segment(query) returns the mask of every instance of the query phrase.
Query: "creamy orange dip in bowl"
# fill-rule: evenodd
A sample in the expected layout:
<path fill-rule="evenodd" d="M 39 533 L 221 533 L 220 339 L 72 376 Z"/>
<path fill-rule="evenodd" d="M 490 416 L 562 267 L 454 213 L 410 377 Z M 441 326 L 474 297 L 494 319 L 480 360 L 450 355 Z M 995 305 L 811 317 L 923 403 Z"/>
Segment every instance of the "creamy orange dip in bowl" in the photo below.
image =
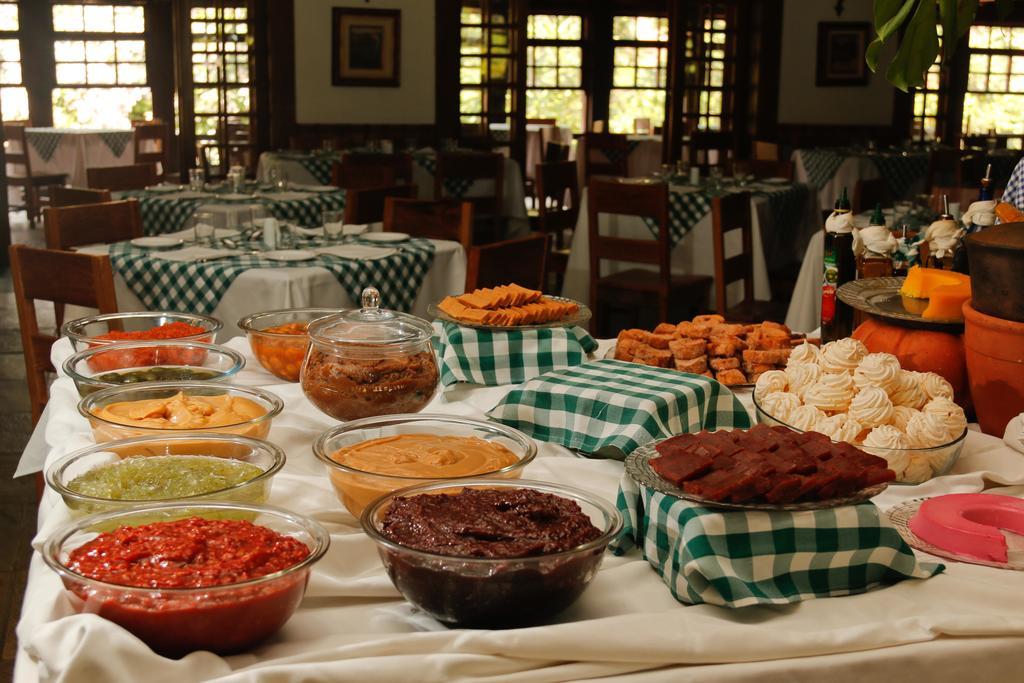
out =
<path fill-rule="evenodd" d="M 314 444 L 314 453 L 326 466 L 331 482 L 340 501 L 353 516 L 358 517 L 369 503 L 395 490 L 423 483 L 487 477 L 502 479 L 520 479 L 523 470 L 537 455 L 536 443 L 518 430 L 493 422 L 445 415 L 419 414 L 401 414 L 375 417 L 352 421 L 323 433 Z"/>
<path fill-rule="evenodd" d="M 269 432 L 272 420 L 283 408 L 283 402 L 275 395 L 258 388 L 216 385 L 199 382 L 167 382 L 117 386 L 89 394 L 79 404 L 79 412 L 90 422 L 96 442 L 183 431 L 233 434 L 263 439 Z"/>

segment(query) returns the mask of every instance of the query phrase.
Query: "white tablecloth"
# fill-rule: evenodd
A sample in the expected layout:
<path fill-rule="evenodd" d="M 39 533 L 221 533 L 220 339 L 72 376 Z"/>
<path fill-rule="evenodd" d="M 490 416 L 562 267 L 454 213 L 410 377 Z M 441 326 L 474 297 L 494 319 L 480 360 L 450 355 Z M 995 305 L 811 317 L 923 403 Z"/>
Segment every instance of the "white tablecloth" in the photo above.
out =
<path fill-rule="evenodd" d="M 876 165 L 869 157 L 860 155 L 846 157 L 841 163 L 831 180 L 818 190 L 820 209 L 825 210 L 832 210 L 837 199 L 841 197 L 843 189 L 847 188 L 848 196 L 852 201 L 855 186 L 858 180 L 867 180 L 879 178 L 880 174 Z M 809 183 L 808 174 L 799 150 L 795 150 L 791 157 L 795 167 L 795 181 L 803 183 Z"/>
<path fill-rule="evenodd" d="M 712 219 L 709 211 L 675 247 L 671 255 L 673 272 L 715 276 Z M 589 304 L 589 273 L 590 269 L 587 197 L 587 189 L 583 189 L 580 212 L 574 232 L 561 295 Z M 772 219 L 767 197 L 752 194 L 754 289 L 756 300 L 770 300 L 771 294 L 762 242 L 762 226 L 770 223 Z M 601 214 L 601 235 L 643 239 L 653 239 L 651 231 L 642 218 Z M 734 231 L 726 235 L 726 258 L 738 253 L 743 246 L 740 231 Z M 645 266 L 638 264 L 605 261 L 601 273 L 606 275 L 626 269 Z M 742 299 L 743 282 L 735 282 L 726 289 L 730 306 Z M 714 303 L 712 290 L 710 305 Z"/>
<path fill-rule="evenodd" d="M 133 131 L 42 128 L 28 128 L 25 132 L 29 135 L 34 133 L 59 135 L 59 142 L 49 159 L 43 159 L 32 144 L 28 145 L 30 161 L 33 173 L 40 175 L 59 173 L 67 173 L 69 185 L 79 187 L 87 187 L 87 177 L 86 172 L 88 168 L 128 165 L 134 163 L 135 154 L 132 140 L 125 145 L 120 155 L 116 154 L 102 138 L 104 133 L 129 133 Z"/>
<path fill-rule="evenodd" d="M 445 681 L 475 679 L 539 682 L 590 679 L 655 681 L 829 681 L 833 683 L 913 679 L 930 681 L 1019 680 L 1024 633 L 1024 574 L 950 562 L 946 572 L 926 581 L 911 580 L 856 596 L 812 600 L 795 605 L 730 609 L 708 605 L 684 607 L 674 601 L 667 588 L 637 551 L 620 558 L 607 555 L 597 577 L 578 602 L 550 625 L 509 631 L 449 631 L 404 603 L 387 579 L 373 545 L 337 501 L 309 446 L 319 432 L 337 424 L 309 405 L 296 384 L 278 384 L 253 361 L 243 339 L 230 345 L 245 352 L 251 362 L 238 381 L 265 385 L 285 400 L 286 410 L 275 420 L 269 437 L 287 451 L 288 463 L 275 480 L 271 502 L 315 517 L 332 533 L 332 548 L 314 570 L 307 596 L 296 614 L 275 637 L 248 653 L 226 658 L 198 652 L 176 661 L 160 658 L 119 627 L 94 615 L 73 615 L 58 578 L 34 555 L 18 632 L 15 681 L 143 681 L 157 683 L 216 679 L 220 681 Z M 977 491 L 1000 484 L 1024 484 L 1024 458 L 996 439 L 971 431 L 964 454 L 952 474 L 918 487 L 893 486 L 875 501 L 884 509 L 906 499 L 954 491 Z M 613 498 L 623 467 L 617 462 L 580 459 L 551 444 L 540 444 L 540 456 L 525 472 L 528 478 L 567 483 Z M 92 441 L 87 424 L 73 409 L 79 398 L 67 377 L 54 384 L 46 430 L 49 462 Z M 437 397 L 426 410 L 480 417 L 506 393 L 508 387 L 462 387 Z M 66 508 L 49 490 L 41 501 L 38 543 L 66 519 Z M 61 341 L 53 353 L 58 365 L 69 346 Z"/>

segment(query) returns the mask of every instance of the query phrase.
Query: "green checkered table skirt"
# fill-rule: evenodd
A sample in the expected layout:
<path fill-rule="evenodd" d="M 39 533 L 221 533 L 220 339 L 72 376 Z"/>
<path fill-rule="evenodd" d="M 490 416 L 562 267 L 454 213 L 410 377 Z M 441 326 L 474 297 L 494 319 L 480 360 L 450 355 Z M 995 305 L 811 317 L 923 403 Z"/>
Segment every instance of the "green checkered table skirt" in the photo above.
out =
<path fill-rule="evenodd" d="M 626 473 L 621 480 L 616 505 L 625 518 L 623 532 L 609 547 L 618 556 L 637 546 L 679 602 L 739 607 L 761 604 L 785 604 L 816 598 L 854 594 L 910 578 L 923 580 L 943 571 L 943 565 L 917 561 L 912 551 L 876 507 L 870 502 L 821 510 L 765 512 L 715 509 L 701 506 L 639 485 Z"/>
<path fill-rule="evenodd" d="M 901 154 L 874 154 L 869 156 L 875 165 L 896 199 L 907 199 L 913 185 L 924 180 L 928 169 L 928 155 L 924 153 L 909 153 L 905 156 Z"/>
<path fill-rule="evenodd" d="M 493 331 L 465 327 L 449 322 L 435 322 L 434 344 L 440 363 L 442 385 L 447 386 L 462 382 L 489 385 L 517 384 L 550 371 L 579 365 L 585 362 L 588 354 L 597 349 L 598 343 L 580 327 Z"/>
<path fill-rule="evenodd" d="M 733 393 L 712 378 L 615 360 L 597 360 L 540 375 L 511 390 L 487 415 L 493 419 L 521 430 L 536 439 L 556 443 L 587 454 L 621 459 L 640 446 L 658 438 L 680 433 L 727 427 L 749 427 L 751 423 L 748 413 Z"/>
<path fill-rule="evenodd" d="M 810 184 L 816 188 L 822 188 L 830 182 L 847 156 L 833 150 L 827 149 L 802 149 L 798 151 L 802 161 Z"/>
<path fill-rule="evenodd" d="M 372 260 L 356 260 L 322 256 L 310 261 L 280 262 L 263 259 L 257 255 L 245 255 L 204 262 L 177 262 L 155 258 L 152 251 L 137 248 L 126 242 L 111 245 L 109 254 L 113 268 L 124 278 L 128 286 L 149 310 L 176 310 L 207 314 L 214 310 L 227 290 L 240 274 L 252 268 L 324 267 L 334 274 L 353 302 L 358 302 L 363 288 L 373 285 L 381 292 L 381 307 L 409 311 L 433 262 L 435 246 L 428 240 L 415 239 L 403 244 L 401 250 L 388 257 Z"/>

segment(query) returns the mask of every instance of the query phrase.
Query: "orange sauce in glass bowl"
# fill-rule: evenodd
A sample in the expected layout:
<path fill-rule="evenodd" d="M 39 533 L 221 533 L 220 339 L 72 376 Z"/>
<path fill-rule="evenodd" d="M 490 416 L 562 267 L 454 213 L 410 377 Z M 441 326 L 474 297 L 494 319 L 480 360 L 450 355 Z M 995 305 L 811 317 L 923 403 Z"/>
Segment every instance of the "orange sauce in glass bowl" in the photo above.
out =
<path fill-rule="evenodd" d="M 279 378 L 289 382 L 299 382 L 301 368 L 309 343 L 307 332 L 308 322 L 293 322 L 251 332 L 250 337 L 250 344 L 254 354 L 264 368 L 269 372 Z M 290 335 L 290 338 L 276 337 L 270 335 Z"/>

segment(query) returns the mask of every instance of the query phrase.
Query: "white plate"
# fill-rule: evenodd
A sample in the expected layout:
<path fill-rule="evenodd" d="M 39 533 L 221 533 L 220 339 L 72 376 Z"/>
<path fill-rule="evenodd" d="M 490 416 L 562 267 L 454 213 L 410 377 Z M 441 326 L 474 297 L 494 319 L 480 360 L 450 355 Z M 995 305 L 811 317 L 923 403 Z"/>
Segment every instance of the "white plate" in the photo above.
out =
<path fill-rule="evenodd" d="M 792 183 L 789 179 L 780 177 L 770 177 L 759 181 L 767 184 L 782 185 Z"/>
<path fill-rule="evenodd" d="M 269 260 L 287 262 L 302 261 L 314 259 L 318 256 L 315 252 L 299 249 L 286 249 L 284 250 L 275 250 L 262 253 L 260 256 Z"/>
<path fill-rule="evenodd" d="M 181 245 L 183 241 L 181 238 L 168 236 L 145 236 L 133 239 L 129 242 L 134 246 L 142 248 L 168 248 Z"/>
<path fill-rule="evenodd" d="M 177 192 L 182 190 L 184 186 L 169 184 L 167 185 L 158 185 L 146 187 L 145 190 L 149 192 L 162 193 Z"/>
<path fill-rule="evenodd" d="M 373 242 L 390 243 L 405 241 L 411 239 L 409 234 L 397 232 L 368 232 L 360 236 L 360 240 Z"/>

